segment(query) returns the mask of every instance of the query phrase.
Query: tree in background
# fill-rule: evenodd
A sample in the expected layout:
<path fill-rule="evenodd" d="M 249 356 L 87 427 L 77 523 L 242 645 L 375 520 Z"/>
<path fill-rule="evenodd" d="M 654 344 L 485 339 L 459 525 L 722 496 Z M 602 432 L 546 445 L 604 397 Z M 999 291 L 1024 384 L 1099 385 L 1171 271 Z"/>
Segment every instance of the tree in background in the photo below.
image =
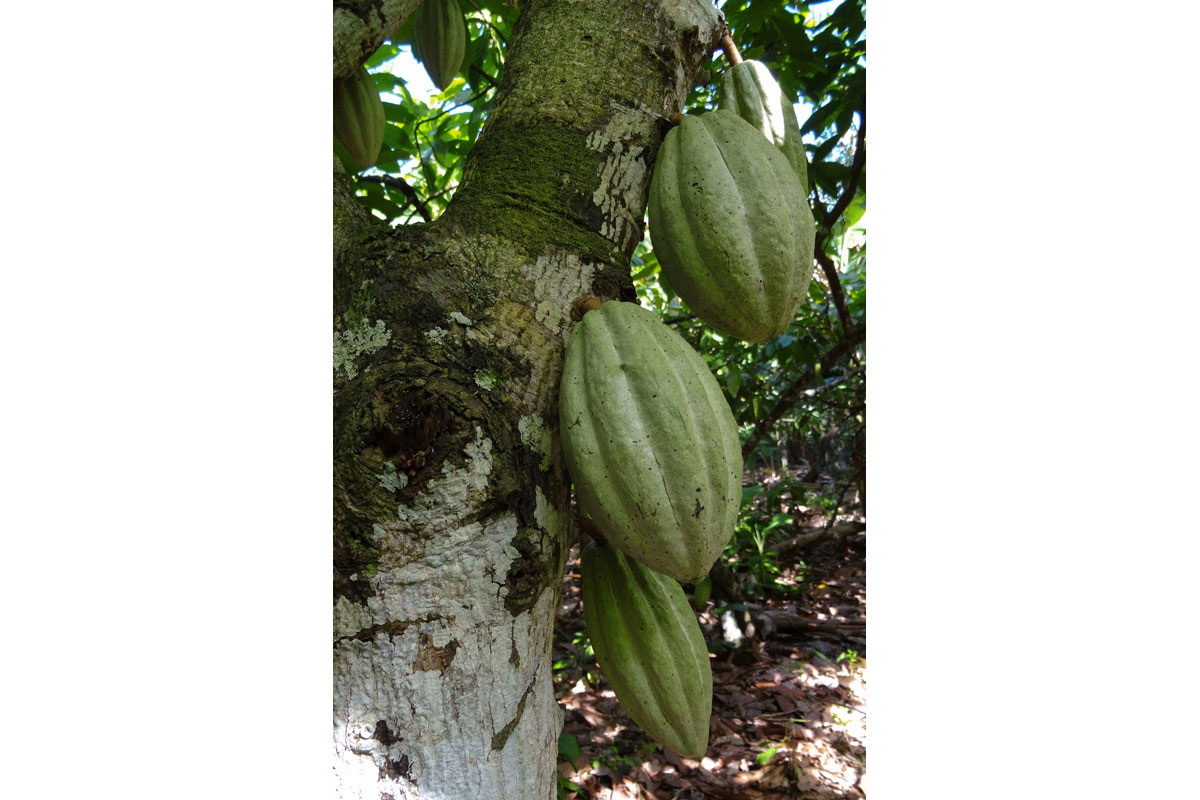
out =
<path fill-rule="evenodd" d="M 463 0 L 469 35 L 463 66 L 432 107 L 418 101 L 388 71 L 373 72 L 378 89 L 400 99 L 383 105 L 388 123 L 376 168 L 362 173 L 340 152 L 334 164 L 334 652 L 335 772 L 341 796 L 546 798 L 554 795 L 554 769 L 561 715 L 552 692 L 550 647 L 561 572 L 577 533 L 557 437 L 557 383 L 576 298 L 638 299 L 678 329 L 711 363 L 743 428 L 744 453 L 765 461 L 792 453 L 844 484 L 862 474 L 865 243 L 853 230 L 865 211 L 865 83 L 862 3 L 845 1 L 818 23 L 808 4 L 726 3 L 723 15 L 706 0 Z M 759 347 L 720 338 L 694 319 L 661 279 L 643 221 L 653 160 L 674 112 L 711 103 L 722 61 L 713 58 L 726 25 L 745 56 L 766 62 L 787 92 L 816 108 L 806 123 L 820 275 L 792 327 L 775 341 Z M 334 80 L 386 63 L 411 37 L 416 0 L 334 3 Z"/>

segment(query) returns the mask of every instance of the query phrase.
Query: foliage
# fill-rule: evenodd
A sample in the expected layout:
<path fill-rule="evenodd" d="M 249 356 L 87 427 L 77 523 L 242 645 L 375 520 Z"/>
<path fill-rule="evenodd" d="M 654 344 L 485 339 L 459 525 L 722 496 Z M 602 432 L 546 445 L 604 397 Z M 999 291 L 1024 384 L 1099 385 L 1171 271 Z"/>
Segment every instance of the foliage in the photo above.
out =
<path fill-rule="evenodd" d="M 376 215 L 394 224 L 405 224 L 435 218 L 445 209 L 462 175 L 462 166 L 491 108 L 504 61 L 505 48 L 520 10 L 505 0 L 459 0 L 466 20 L 468 39 L 463 67 L 446 88 L 425 102 L 412 96 L 403 78 L 387 70 L 402 48 L 411 49 L 415 21 L 411 18 L 391 40 L 379 48 L 366 63 L 384 97 L 384 107 L 388 125 L 381 154 L 374 169 L 357 178 L 356 190 Z"/>
<path fill-rule="evenodd" d="M 558 754 L 562 756 L 575 765 L 581 757 L 580 747 L 577 738 L 571 734 L 563 733 L 559 735 L 558 744 Z"/>
<path fill-rule="evenodd" d="M 560 631 L 556 629 L 555 634 L 566 653 L 566 657 L 554 662 L 551 670 L 556 673 L 564 673 L 570 676 L 579 675 L 586 684 L 593 687 L 599 684 L 599 674 L 593 649 L 586 628 L 575 631 L 572 635 L 569 646 L 565 646 Z"/>
<path fill-rule="evenodd" d="M 566 797 L 570 794 L 582 791 L 581 787 L 573 782 L 556 773 L 557 785 L 556 787 L 557 797 L 562 798 Z"/>

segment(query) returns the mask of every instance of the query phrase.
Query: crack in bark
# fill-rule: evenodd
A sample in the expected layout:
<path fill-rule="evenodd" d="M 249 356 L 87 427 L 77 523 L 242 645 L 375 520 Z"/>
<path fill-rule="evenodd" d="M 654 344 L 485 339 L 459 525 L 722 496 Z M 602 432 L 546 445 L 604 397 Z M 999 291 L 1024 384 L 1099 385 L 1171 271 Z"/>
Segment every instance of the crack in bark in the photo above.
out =
<path fill-rule="evenodd" d="M 460 644 L 456 641 L 452 640 L 443 647 L 438 647 L 433 644 L 431 635 L 420 633 L 418 654 L 413 666 L 413 671 L 433 671 L 444 672 L 453 660 L 456 651 Z"/>
<path fill-rule="evenodd" d="M 388 633 L 389 639 L 394 640 L 395 636 L 402 635 L 410 625 L 422 623 L 430 623 L 442 618 L 438 616 L 431 617 L 412 620 L 398 620 L 371 626 L 360 630 L 353 634 L 339 637 L 334 640 L 334 646 L 344 641 L 355 640 L 366 642 L 372 642 L 379 633 Z"/>
<path fill-rule="evenodd" d="M 492 751 L 501 751 L 523 716 L 526 703 L 529 695 L 533 688 L 537 676 L 536 675 L 531 679 L 518 704 L 517 710 L 513 719 L 508 723 L 497 733 L 493 735 L 491 747 Z"/>

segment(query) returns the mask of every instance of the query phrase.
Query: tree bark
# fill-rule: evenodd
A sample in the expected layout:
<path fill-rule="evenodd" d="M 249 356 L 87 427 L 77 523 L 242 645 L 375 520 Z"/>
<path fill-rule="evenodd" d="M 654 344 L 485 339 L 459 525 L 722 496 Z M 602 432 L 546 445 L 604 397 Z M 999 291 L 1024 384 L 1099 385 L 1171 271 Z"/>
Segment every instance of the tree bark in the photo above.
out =
<path fill-rule="evenodd" d="M 445 214 L 432 222 L 388 230 L 364 212 L 334 165 L 334 757 L 338 796 L 360 798 L 552 798 L 561 712 L 552 693 L 550 648 L 561 573 L 576 533 L 558 441 L 557 386 L 575 298 L 633 299 L 628 261 L 639 240 L 654 153 L 722 32 L 718 13 L 708 0 L 527 0 L 513 33 L 495 105 L 465 165 L 463 180 Z"/>
<path fill-rule="evenodd" d="M 333 0 L 333 76 L 335 80 L 348 77 L 387 39 L 396 32 L 415 11 L 422 0 Z"/>

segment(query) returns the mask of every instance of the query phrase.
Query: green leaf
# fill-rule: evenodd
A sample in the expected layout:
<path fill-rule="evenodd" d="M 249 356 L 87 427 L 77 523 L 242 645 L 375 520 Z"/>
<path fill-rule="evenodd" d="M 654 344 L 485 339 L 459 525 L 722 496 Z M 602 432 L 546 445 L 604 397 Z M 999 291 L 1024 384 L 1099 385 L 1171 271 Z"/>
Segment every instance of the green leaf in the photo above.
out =
<path fill-rule="evenodd" d="M 845 229 L 850 229 L 860 220 L 865 213 L 866 209 L 865 204 L 865 193 L 859 190 L 852 201 L 847 208 L 842 218 L 842 223 Z"/>
<path fill-rule="evenodd" d="M 656 264 L 648 264 L 632 276 L 632 281 L 641 281 L 646 279 L 654 274 L 658 268 Z"/>
<path fill-rule="evenodd" d="M 382 103 L 385 117 L 388 121 L 397 125 L 404 126 L 412 123 L 415 119 L 412 107 L 406 103 L 397 104 L 385 101 Z"/>
<path fill-rule="evenodd" d="M 811 133 L 816 134 L 823 130 L 826 125 L 829 118 L 836 114 L 841 105 L 841 98 L 835 98 L 814 111 L 805 122 L 801 129 L 801 134 Z"/>
<path fill-rule="evenodd" d="M 400 49 L 394 44 L 383 43 L 364 64 L 370 70 L 396 57 Z"/>
<path fill-rule="evenodd" d="M 744 509 L 748 507 L 754 498 L 765 490 L 762 485 L 742 487 L 742 494 L 741 507 Z"/>
<path fill-rule="evenodd" d="M 726 386 L 731 397 L 737 397 L 741 382 L 741 373 L 740 368 L 735 367 L 727 368 L 726 377 Z"/>
<path fill-rule="evenodd" d="M 808 298 L 814 302 L 819 302 L 823 300 L 825 295 L 825 291 L 822 284 L 815 280 L 810 282 L 808 289 Z"/>
<path fill-rule="evenodd" d="M 768 749 L 761 753 L 757 754 L 756 761 L 761 765 L 765 765 L 772 760 L 777 753 L 783 748 L 776 746 Z"/>
<path fill-rule="evenodd" d="M 581 752 L 577 738 L 573 734 L 563 733 L 558 736 L 558 753 L 566 758 L 571 762 L 572 766 L 576 765 L 577 761 L 581 756 Z"/>

